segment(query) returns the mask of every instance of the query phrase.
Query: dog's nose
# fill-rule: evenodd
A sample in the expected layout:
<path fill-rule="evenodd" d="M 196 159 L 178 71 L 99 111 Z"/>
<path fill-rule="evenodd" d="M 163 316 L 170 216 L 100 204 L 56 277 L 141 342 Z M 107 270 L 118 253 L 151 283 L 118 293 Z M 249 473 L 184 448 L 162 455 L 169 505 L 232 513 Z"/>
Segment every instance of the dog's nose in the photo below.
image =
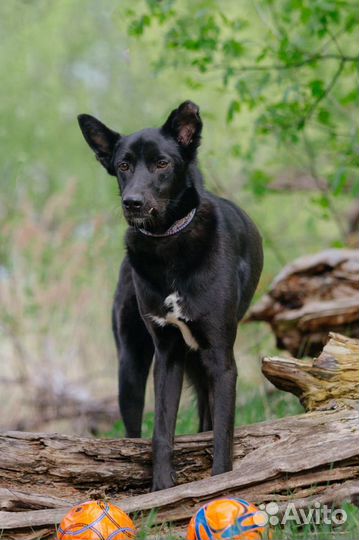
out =
<path fill-rule="evenodd" d="M 123 200 L 123 204 L 126 210 L 133 211 L 139 211 L 142 207 L 144 203 L 144 200 L 139 196 L 134 196 L 132 197 L 128 196 Z"/>

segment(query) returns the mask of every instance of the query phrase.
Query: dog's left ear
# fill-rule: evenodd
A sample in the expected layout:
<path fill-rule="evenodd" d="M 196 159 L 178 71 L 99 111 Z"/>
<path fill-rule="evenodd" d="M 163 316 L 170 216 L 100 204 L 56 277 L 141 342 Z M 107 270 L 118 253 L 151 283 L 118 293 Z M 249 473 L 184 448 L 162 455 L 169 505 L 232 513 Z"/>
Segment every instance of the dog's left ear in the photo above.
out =
<path fill-rule="evenodd" d="M 193 154 L 200 143 L 202 127 L 202 121 L 199 112 L 199 107 L 191 101 L 185 101 L 176 109 L 172 111 L 164 125 L 162 126 L 161 130 L 164 134 L 172 136 L 178 143 L 183 151 L 189 155 Z"/>
<path fill-rule="evenodd" d="M 112 130 L 105 125 L 93 116 L 86 114 L 82 114 L 78 116 L 79 126 L 86 141 L 95 154 L 97 159 L 111 175 L 115 175 L 115 172 L 113 168 L 112 159 L 115 146 L 121 137 L 120 134 Z"/>

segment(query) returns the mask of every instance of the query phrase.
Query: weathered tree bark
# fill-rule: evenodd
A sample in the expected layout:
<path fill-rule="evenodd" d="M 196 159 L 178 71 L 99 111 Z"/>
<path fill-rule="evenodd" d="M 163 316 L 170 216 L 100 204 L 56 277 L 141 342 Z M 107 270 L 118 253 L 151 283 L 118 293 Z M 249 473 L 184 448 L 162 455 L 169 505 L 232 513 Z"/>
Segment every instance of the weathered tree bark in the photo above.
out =
<path fill-rule="evenodd" d="M 341 333 L 350 337 L 359 337 L 359 305 L 358 298 L 359 282 L 358 278 L 359 270 L 359 255 L 357 250 L 343 249 L 330 249 L 317 254 L 299 258 L 284 268 L 273 282 L 268 293 L 251 309 L 245 322 L 256 321 L 265 321 L 269 323 L 276 337 L 278 347 L 287 350 L 296 357 L 301 357 L 305 355 L 314 356 L 320 352 L 327 339 L 329 331 Z"/>
<path fill-rule="evenodd" d="M 359 412 L 354 405 L 358 397 L 358 341 L 334 334 L 318 359 L 310 363 L 272 358 L 264 359 L 263 370 L 275 384 L 298 395 L 305 406 L 314 412 L 238 428 L 235 433 L 234 450 L 234 471 L 210 478 L 212 443 L 212 433 L 176 438 L 175 447 L 175 465 L 178 475 L 178 486 L 155 494 L 143 492 L 149 489 L 151 477 L 151 445 L 149 441 L 136 439 L 108 440 L 69 437 L 64 435 L 9 432 L 0 434 L 0 529 L 5 530 L 5 539 L 40 538 L 52 533 L 54 526 L 75 503 L 91 498 L 109 498 L 130 513 L 144 512 L 157 508 L 157 524 L 171 522 L 177 527 L 183 526 L 199 505 L 207 500 L 224 495 L 242 496 L 256 503 L 275 501 L 282 507 L 290 500 L 299 508 L 310 506 L 314 501 L 328 504 L 359 498 Z M 31 536 L 30 528 L 37 536 Z"/>
<path fill-rule="evenodd" d="M 161 523 L 169 521 L 180 524 L 187 520 L 202 501 L 225 494 L 243 496 L 254 502 L 300 500 L 306 505 L 315 496 L 322 496 L 332 500 L 338 495 L 348 497 L 359 494 L 359 481 L 354 480 L 359 476 L 359 414 L 354 410 L 316 412 L 242 427 L 236 430 L 234 471 L 217 477 L 209 477 L 212 433 L 177 438 L 175 449 L 175 462 L 180 482 L 206 477 L 159 493 L 130 496 L 123 493 L 124 489 L 143 487 L 150 482 L 150 442 L 142 440 L 103 440 L 81 439 L 54 435 L 10 433 L 2 435 L 0 456 L 0 504 L 0 528 L 8 531 L 9 538 L 22 528 L 51 526 L 58 521 L 75 502 L 94 497 L 109 497 L 129 512 L 147 511 L 153 508 L 158 508 L 157 521 Z"/>
<path fill-rule="evenodd" d="M 300 399 L 302 404 L 307 411 L 330 409 L 336 409 L 346 407 L 357 407 L 359 398 L 359 341 L 336 333 L 329 333 L 330 339 L 319 356 L 311 361 L 300 361 L 293 358 L 265 357 L 262 362 L 262 373 L 278 388 L 294 394 Z"/>

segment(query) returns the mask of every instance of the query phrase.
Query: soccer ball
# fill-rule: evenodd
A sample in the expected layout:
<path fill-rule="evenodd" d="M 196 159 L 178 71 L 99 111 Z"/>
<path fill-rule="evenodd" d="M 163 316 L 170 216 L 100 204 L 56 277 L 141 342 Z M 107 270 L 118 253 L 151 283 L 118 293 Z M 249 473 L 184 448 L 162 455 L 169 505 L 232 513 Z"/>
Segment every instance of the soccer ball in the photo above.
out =
<path fill-rule="evenodd" d="M 128 515 L 118 507 L 110 503 L 102 501 L 88 501 L 73 507 L 63 519 L 60 524 L 57 533 L 58 540 L 126 540 L 134 538 L 136 533 L 135 525 Z"/>
<path fill-rule="evenodd" d="M 266 537 L 266 529 L 267 518 L 266 514 L 258 510 L 256 506 L 242 499 L 236 498 L 225 498 L 212 501 L 201 507 L 191 520 L 188 527 L 187 540 L 259 540 Z"/>

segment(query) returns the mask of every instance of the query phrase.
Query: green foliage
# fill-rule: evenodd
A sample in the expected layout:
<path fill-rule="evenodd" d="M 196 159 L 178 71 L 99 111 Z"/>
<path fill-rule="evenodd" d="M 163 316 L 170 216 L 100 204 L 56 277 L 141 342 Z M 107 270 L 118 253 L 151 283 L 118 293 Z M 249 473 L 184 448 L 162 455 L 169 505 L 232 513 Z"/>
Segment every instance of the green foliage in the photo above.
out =
<path fill-rule="evenodd" d="M 248 185 L 256 195 L 263 196 L 268 188 L 268 170 L 273 164 L 273 156 L 294 155 L 303 171 L 307 170 L 313 176 L 327 179 L 328 187 L 323 191 L 320 204 L 327 198 L 327 205 L 331 207 L 330 198 L 345 192 L 356 193 L 358 189 L 355 154 L 357 145 L 358 125 L 353 122 L 357 100 L 356 77 L 358 54 L 354 33 L 358 26 L 359 14 L 356 2 L 348 0 L 263 0 L 253 3 L 207 0 L 158 2 L 153 0 L 142 3 L 142 10 L 129 13 L 128 27 L 130 33 L 138 38 L 150 27 L 155 29 L 161 49 L 154 65 L 161 70 L 175 68 L 186 74 L 189 87 L 214 85 L 219 86 L 228 103 L 227 123 L 241 126 L 241 114 L 251 113 L 252 129 L 246 132 L 246 143 L 240 154 Z"/>

